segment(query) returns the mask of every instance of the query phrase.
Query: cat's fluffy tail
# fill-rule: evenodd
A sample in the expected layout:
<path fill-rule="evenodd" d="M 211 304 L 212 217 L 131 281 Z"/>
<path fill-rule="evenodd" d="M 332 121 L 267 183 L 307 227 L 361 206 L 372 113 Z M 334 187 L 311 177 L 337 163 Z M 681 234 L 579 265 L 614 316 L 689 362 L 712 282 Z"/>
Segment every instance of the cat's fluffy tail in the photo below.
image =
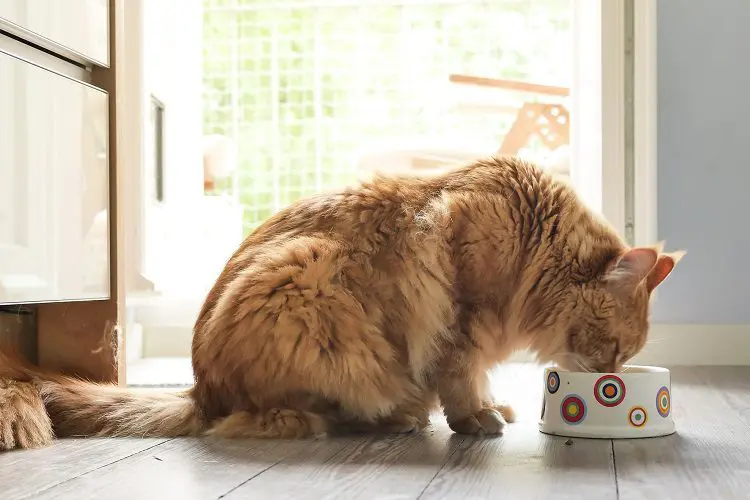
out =
<path fill-rule="evenodd" d="M 0 421 L 11 423 L 15 434 L 46 433 L 45 429 L 37 424 L 46 420 L 50 423 L 56 437 L 85 436 L 110 436 L 167 437 L 199 435 L 203 428 L 191 392 L 177 393 L 154 393 L 147 391 L 138 392 L 110 385 L 98 384 L 50 373 L 45 373 L 23 361 L 20 357 L 0 350 L 0 380 L 13 381 L 13 386 L 25 383 L 41 401 L 30 401 L 29 397 L 21 398 L 8 394 L 3 402 L 2 383 L 0 386 L 0 409 Z M 27 440 L 41 444 L 49 440 L 44 436 L 29 435 Z M 17 435 L 15 441 L 22 445 Z M 46 411 L 47 415 L 37 415 Z"/>

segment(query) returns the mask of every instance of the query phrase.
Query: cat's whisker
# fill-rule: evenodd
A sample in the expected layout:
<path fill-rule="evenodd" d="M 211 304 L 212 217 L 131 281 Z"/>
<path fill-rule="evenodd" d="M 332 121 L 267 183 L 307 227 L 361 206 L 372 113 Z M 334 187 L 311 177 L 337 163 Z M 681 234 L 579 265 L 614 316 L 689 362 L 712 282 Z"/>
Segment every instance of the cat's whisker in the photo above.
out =
<path fill-rule="evenodd" d="M 585 372 L 589 373 L 593 373 L 595 371 L 592 369 L 582 361 L 577 358 L 574 360 L 579 367 Z"/>
<path fill-rule="evenodd" d="M 579 354 L 575 353 L 570 353 L 570 355 L 573 359 L 577 366 L 579 366 L 584 372 L 589 373 L 595 372 L 581 357 Z"/>
<path fill-rule="evenodd" d="M 593 369 L 582 360 L 579 354 L 566 351 L 561 352 L 551 353 L 548 357 L 555 358 L 570 358 L 573 364 L 583 372 L 588 373 L 593 373 L 597 371 Z"/>

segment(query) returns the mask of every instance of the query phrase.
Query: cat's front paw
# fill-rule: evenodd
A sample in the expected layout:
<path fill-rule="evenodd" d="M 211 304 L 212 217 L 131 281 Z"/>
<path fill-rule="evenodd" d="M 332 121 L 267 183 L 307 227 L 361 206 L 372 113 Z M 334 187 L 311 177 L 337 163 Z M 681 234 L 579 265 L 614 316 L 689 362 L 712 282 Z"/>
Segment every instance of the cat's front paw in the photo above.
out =
<path fill-rule="evenodd" d="M 501 413 L 493 408 L 484 408 L 471 415 L 466 417 L 448 421 L 449 427 L 455 432 L 460 434 L 481 435 L 494 435 L 492 436 L 502 435 L 506 422 Z"/>
<path fill-rule="evenodd" d="M 491 400 L 487 401 L 482 401 L 482 408 L 489 408 L 494 409 L 499 412 L 507 423 L 514 423 L 516 420 L 516 415 L 514 410 L 512 406 L 506 403 L 501 403 L 494 401 Z"/>

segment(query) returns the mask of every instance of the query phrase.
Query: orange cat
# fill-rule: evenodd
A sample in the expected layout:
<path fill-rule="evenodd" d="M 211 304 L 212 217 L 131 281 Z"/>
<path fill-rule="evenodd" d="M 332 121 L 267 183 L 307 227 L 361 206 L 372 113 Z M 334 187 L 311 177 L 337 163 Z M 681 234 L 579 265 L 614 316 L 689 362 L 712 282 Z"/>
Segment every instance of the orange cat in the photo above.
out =
<path fill-rule="evenodd" d="M 300 437 L 356 429 L 376 429 L 398 432 L 418 431 L 428 423 L 429 412 L 440 404 L 453 431 L 474 434 L 499 434 L 514 415 L 510 407 L 498 405 L 488 397 L 486 372 L 517 349 L 530 348 L 543 361 L 552 361 L 570 369 L 616 371 L 647 342 L 649 294 L 672 270 L 680 255 L 669 255 L 652 248 L 627 248 L 613 230 L 585 207 L 569 186 L 518 159 L 488 159 L 432 179 L 382 178 L 339 194 L 312 197 L 279 212 L 248 237 L 230 260 L 206 300 L 194 329 L 193 352 L 195 386 L 185 394 L 141 395 L 126 389 L 93 384 L 37 371 L 7 357 L 0 360 L 0 376 L 15 380 L 12 392 L 0 392 L 0 447 L 43 445 L 55 436 L 167 436 L 211 434 L 228 437 Z"/>

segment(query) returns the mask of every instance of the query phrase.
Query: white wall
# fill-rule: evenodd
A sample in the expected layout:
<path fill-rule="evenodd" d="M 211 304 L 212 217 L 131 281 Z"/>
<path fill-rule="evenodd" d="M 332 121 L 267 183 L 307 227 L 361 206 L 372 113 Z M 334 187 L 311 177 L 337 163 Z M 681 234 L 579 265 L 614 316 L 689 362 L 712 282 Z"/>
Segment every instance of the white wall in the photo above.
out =
<path fill-rule="evenodd" d="M 658 237 L 666 240 L 671 248 L 685 248 L 688 253 L 660 292 L 654 313 L 656 321 L 664 323 L 750 325 L 750 273 L 746 260 L 750 237 L 747 227 L 747 194 L 750 177 L 748 162 L 750 100 L 747 95 L 750 84 L 750 66 L 747 62 L 747 49 L 750 45 L 750 32 L 746 26 L 750 17 L 750 3 L 746 0 L 718 0 L 710 2 L 695 0 L 661 0 L 658 4 Z"/>
<path fill-rule="evenodd" d="M 202 95 L 202 0 L 148 0 L 143 2 L 143 123 L 145 207 L 145 256 L 142 269 L 145 277 L 154 283 L 158 290 L 194 288 L 195 276 L 184 271 L 201 258 L 194 243 L 196 235 L 194 230 L 200 213 L 195 212 L 203 200 Z M 153 171 L 151 167 L 151 151 L 148 147 L 152 133 L 150 118 L 151 94 L 164 103 L 164 202 L 159 204 L 153 197 Z"/>
<path fill-rule="evenodd" d="M 203 9 L 201 0 L 147 0 L 144 4 L 144 65 L 145 101 L 148 106 L 150 93 L 154 95 L 164 103 L 166 108 L 165 154 L 166 170 L 165 200 L 170 204 L 194 202 L 203 195 L 202 138 L 202 19 Z"/>

